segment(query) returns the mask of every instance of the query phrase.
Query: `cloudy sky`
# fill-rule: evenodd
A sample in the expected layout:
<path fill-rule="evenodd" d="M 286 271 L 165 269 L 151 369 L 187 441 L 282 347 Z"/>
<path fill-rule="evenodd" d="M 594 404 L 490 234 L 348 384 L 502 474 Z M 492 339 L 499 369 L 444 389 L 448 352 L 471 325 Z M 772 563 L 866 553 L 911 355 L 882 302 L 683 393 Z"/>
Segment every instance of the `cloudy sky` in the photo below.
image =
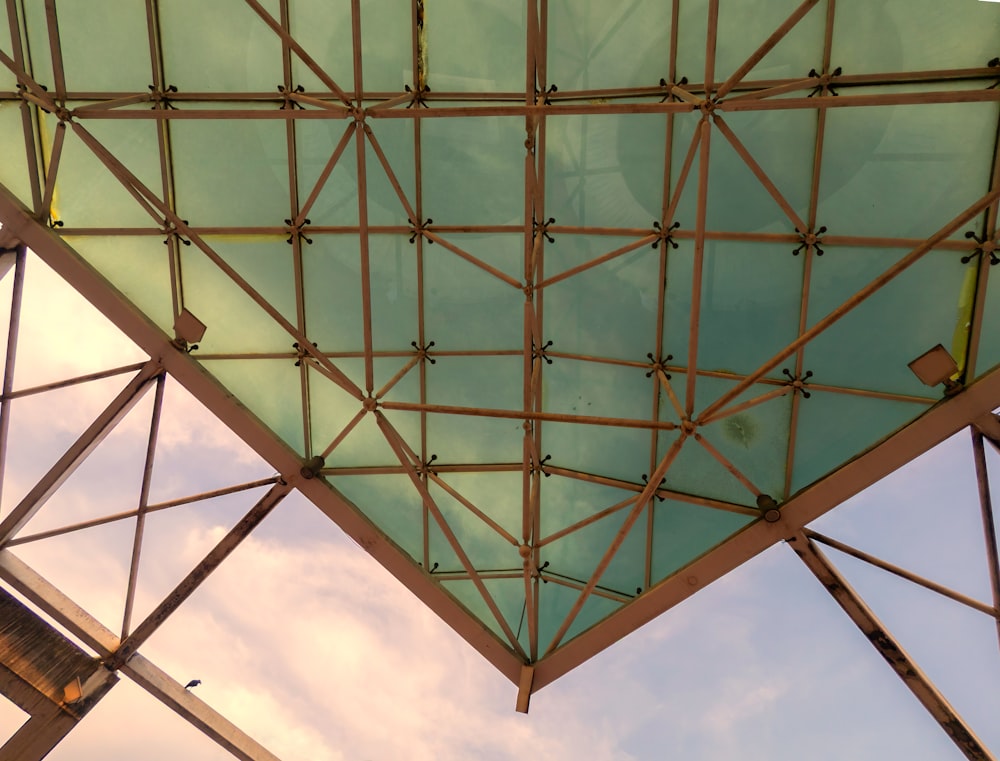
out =
<path fill-rule="evenodd" d="M 514 713 L 515 688 L 308 503 L 295 495 L 284 502 L 141 651 L 180 681 L 201 678 L 197 694 L 284 759 L 346 760 L 555 759 L 943 759 L 963 757 L 786 546 L 772 549 L 533 696 L 530 715 Z M 987 602 L 990 595 L 968 438 L 962 434 L 821 520 L 813 527 Z M 837 564 L 986 743 L 1000 748 L 1000 663 L 995 622 L 980 614 L 830 551 Z M 22 387 L 144 359 L 140 353 L 37 260 L 30 259 L 16 385 Z M 222 759 L 231 757 L 125 678 L 49 757 L 55 761 Z M 269 468 L 169 380 L 151 498 L 155 502 L 274 475 Z M 124 521 L 16 548 L 14 552 L 114 630 L 120 628 L 134 522 Z M 4 509 L 9 509 L 124 384 L 127 375 L 15 402 Z M 137 498 L 152 398 L 151 393 L 33 520 L 26 533 L 133 508 Z M 149 515 L 135 614 L 141 619 L 249 508 L 259 490 Z M 11 704 L 0 701 L 0 741 L 14 731 L 21 718 Z M 8 308 L 12 277 L 0 284 L 0 311 Z M 1000 483 L 1000 459 L 990 452 L 994 478 Z"/>

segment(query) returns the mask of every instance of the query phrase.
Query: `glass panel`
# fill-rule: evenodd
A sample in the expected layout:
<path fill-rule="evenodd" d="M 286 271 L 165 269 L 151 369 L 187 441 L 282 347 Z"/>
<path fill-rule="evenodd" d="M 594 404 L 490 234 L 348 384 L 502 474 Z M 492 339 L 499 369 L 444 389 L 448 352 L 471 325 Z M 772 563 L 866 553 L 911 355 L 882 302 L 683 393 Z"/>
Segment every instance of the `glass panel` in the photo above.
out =
<path fill-rule="evenodd" d="M 724 115 L 725 123 L 789 205 L 804 221 L 808 215 L 816 125 L 816 115 L 808 110 L 790 111 L 731 112 Z M 712 129 L 710 137 L 706 230 L 793 233 L 796 224 L 782 209 L 720 129 Z M 697 200 L 701 151 L 699 147 L 689 170 L 674 217 L 684 230 L 694 230 L 697 220 Z M 685 159 L 698 125 L 693 118 L 675 119 L 671 174 L 676 188 Z"/>
<path fill-rule="evenodd" d="M 32 206 L 31 185 L 28 172 L 27 153 L 25 145 L 20 105 L 16 103 L 4 102 L 0 104 L 0 152 L 5 158 L 0 164 L 0 182 L 28 206 Z"/>
<path fill-rule="evenodd" d="M 652 575 L 654 583 L 669 576 L 753 521 L 751 517 L 740 514 L 667 499 L 664 503 L 654 502 Z"/>
<path fill-rule="evenodd" d="M 996 41 L 1000 33 L 1000 8 L 990 2 L 942 3 L 932 0 L 892 0 L 876 3 L 865 0 L 841 0 L 837 5 L 833 41 L 833 64 L 853 73 L 981 67 L 996 54 Z"/>
<path fill-rule="evenodd" d="M 788 393 L 719 419 L 699 428 L 698 433 L 759 490 L 778 499 L 784 494 L 792 395 Z M 703 409 L 707 400 L 716 400 L 735 385 L 735 381 L 704 376 L 698 378 L 696 392 L 696 409 Z M 775 386 L 767 384 L 754 384 L 723 408 L 729 409 L 744 402 L 757 399 L 776 390 Z M 742 492 L 732 495 L 731 500 L 743 504 L 754 504 L 755 495 L 745 486 L 741 486 Z M 705 449 L 696 442 L 686 442 L 683 449 Z"/>
<path fill-rule="evenodd" d="M 438 0 L 425 4 L 424 18 L 429 74 L 427 82 L 435 92 L 525 92 L 525 73 L 526 10 L 524 4 L 513 4 L 503 0 L 491 0 L 470 4 L 462 0 Z"/>
<path fill-rule="evenodd" d="M 705 248 L 702 296 L 698 340 L 698 364 L 700 369 L 749 374 L 797 337 L 803 272 L 803 256 L 793 256 L 789 244 L 758 243 L 741 241 L 707 241 Z M 772 377 L 781 377 L 781 366 L 767 374 Z"/>
<path fill-rule="evenodd" d="M 303 272 L 307 333 L 326 352 L 364 351 L 362 298 L 360 286 L 361 263 L 358 237 L 354 235 L 318 235 L 313 236 L 313 245 L 303 246 Z M 336 309 L 331 309 L 330 304 L 337 304 Z"/>
<path fill-rule="evenodd" d="M 813 371 L 815 383 L 883 391 L 926 397 L 938 397 L 939 393 L 923 385 L 907 364 L 939 343 L 947 348 L 959 362 L 964 362 L 969 316 L 962 304 L 968 301 L 967 275 L 975 276 L 976 263 L 962 264 L 959 251 L 934 251 L 927 254 L 809 343 L 805 351 L 805 369 Z M 810 290 L 809 325 L 815 324 L 906 254 L 896 249 L 868 249 L 838 248 L 814 260 Z"/>
<path fill-rule="evenodd" d="M 555 218 L 559 225 L 651 228 L 652 220 L 660 218 L 662 205 L 666 119 L 663 115 L 633 114 L 628 116 L 612 115 L 548 117 L 545 150 L 546 172 L 546 216 Z"/>
<path fill-rule="evenodd" d="M 283 227 L 285 218 L 290 216 L 286 127 L 278 120 L 181 120 L 171 125 L 177 209 L 179 215 L 195 226 Z"/>
<path fill-rule="evenodd" d="M 332 4 L 324 0 L 290 0 L 289 5 L 290 27 L 292 35 L 307 53 L 344 92 L 350 93 L 354 89 L 353 52 L 351 18 L 351 8 L 349 3 Z M 301 85 L 309 92 L 325 92 L 330 89 L 305 65 L 297 54 L 292 53 L 291 58 L 294 84 Z"/>
<path fill-rule="evenodd" d="M 640 477 L 643 472 L 648 472 L 652 438 L 649 431 L 637 428 L 618 428 L 606 426 L 565 423 L 543 422 L 543 455 L 552 454 L 551 464 L 571 469 L 620 479 L 641 484 Z"/>
<path fill-rule="evenodd" d="M 122 185 L 106 166 L 72 130 L 68 127 L 57 173 L 56 193 L 53 202 L 53 218 L 63 221 L 67 227 L 148 227 L 158 226 L 152 217 Z M 134 120 L 88 121 L 84 128 L 149 189 L 159 196 L 162 188 L 156 129 L 153 123 Z M 57 120 L 47 114 L 38 122 L 46 157 L 50 156 Z"/>
<path fill-rule="evenodd" d="M 429 481 L 428 488 L 442 515 L 474 568 L 481 570 L 511 570 L 518 571 L 522 569 L 522 560 L 515 546 L 437 484 Z"/>
<path fill-rule="evenodd" d="M 425 279 L 425 336 L 436 343 L 434 349 L 438 351 L 483 350 L 524 350 L 524 295 L 522 291 L 439 245 L 425 246 L 423 255 Z M 472 256 L 490 258 L 491 244 L 481 247 L 476 239 L 460 239 L 453 243 Z M 512 253 L 518 253 L 516 236 L 506 236 Z M 417 337 L 415 329 L 411 328 L 411 341 Z"/>
<path fill-rule="evenodd" d="M 635 505 L 629 506 L 596 522 L 581 528 L 541 549 L 540 560 L 549 564 L 544 571 L 570 580 L 582 586 L 589 582 L 597 567 L 623 527 Z M 645 508 L 627 534 L 599 582 L 601 587 L 616 594 L 630 596 L 637 594 L 636 590 L 644 586 L 645 569 L 647 514 Z"/>
<path fill-rule="evenodd" d="M 801 4 L 801 0 L 772 0 L 764 4 L 744 3 L 721 3 L 720 7 L 715 69 L 716 82 L 726 81 L 756 50 Z M 812 67 L 821 68 L 826 3 L 817 3 L 748 74 L 746 80 L 798 78 L 806 76 Z"/>
<path fill-rule="evenodd" d="M 246 407 L 281 439 L 300 455 L 304 455 L 304 439 L 302 418 L 300 369 L 290 360 L 262 359 L 241 359 L 237 360 L 201 360 L 202 366 L 218 379 Z"/>
<path fill-rule="evenodd" d="M 877 399 L 854 395 L 812 391 L 810 399 L 800 405 L 791 491 L 795 492 L 867 449 L 889 434 L 919 416 L 929 405 Z"/>
<path fill-rule="evenodd" d="M 164 74 L 166 83 L 177 87 L 181 91 L 210 92 L 274 92 L 283 79 L 281 40 L 252 9 L 240 0 L 216 0 L 208 4 L 197 0 L 172 0 L 159 6 L 161 35 L 163 42 Z M 280 19 L 279 0 L 263 0 L 261 4 L 273 18 Z"/>
<path fill-rule="evenodd" d="M 327 448 L 361 409 L 360 403 L 331 380 L 313 368 L 308 369 L 309 404 L 311 443 L 313 454 L 323 453 Z M 371 463 L 360 454 L 364 451 L 363 433 L 352 432 L 326 459 L 327 467 L 345 467 Z M 374 443 L 378 445 L 379 464 L 398 465 L 398 461 L 390 452 L 379 434 Z M 345 371 L 346 362 L 339 358 L 331 360 L 341 371 Z M 295 400 L 289 399 L 288 404 L 294 404 Z M 378 431 L 367 431 L 376 435 Z"/>
<path fill-rule="evenodd" d="M 440 472 L 439 477 L 518 540 L 523 536 L 522 474 L 519 470 L 515 472 Z M 518 569 L 522 569 L 521 560 L 514 546 L 507 543 L 513 555 L 504 555 L 505 564 Z M 455 506 L 467 512 L 466 508 L 455 503 Z"/>
<path fill-rule="evenodd" d="M 437 453 L 443 462 L 456 463 L 512 463 L 521 461 L 524 430 L 520 420 L 458 415 L 432 414 L 427 417 L 427 447 L 430 452 Z M 435 384 L 429 383 L 427 388 L 432 389 Z"/>
<path fill-rule="evenodd" d="M 528 648 L 528 626 L 522 619 L 524 608 L 524 582 L 520 579 L 490 579 L 483 582 L 507 624 L 519 639 L 522 648 Z M 509 641 L 481 593 L 472 580 L 442 580 L 442 586 L 459 600 L 461 604 L 483 623 L 510 649 Z"/>
<path fill-rule="evenodd" d="M 997 119 L 996 103 L 945 103 L 940 104 L 828 110 L 817 222 L 829 228 L 831 234 L 926 238 L 987 192 L 990 166 L 982 157 L 991 155 Z"/>
<path fill-rule="evenodd" d="M 554 636 L 562 625 L 567 615 L 579 597 L 580 592 L 554 582 L 539 586 L 539 631 L 538 640 L 540 655 L 548 648 Z M 563 644 L 605 618 L 621 607 L 621 603 L 592 594 L 587 600 L 562 639 Z"/>
<path fill-rule="evenodd" d="M 40 3 L 21 3 L 22 23 L 24 37 L 27 44 L 24 49 L 25 57 L 30 65 L 29 72 L 34 80 L 51 92 L 55 91 L 50 44 L 44 4 Z"/>
<path fill-rule="evenodd" d="M 365 92 L 402 92 L 404 82 L 412 84 L 413 52 L 412 35 L 413 19 L 413 5 L 411 0 L 360 0 L 364 88 Z"/>
<path fill-rule="evenodd" d="M 13 59 L 14 56 L 14 41 L 11 32 L 8 15 L 5 11 L 0 14 L 0 49 Z M 7 90 L 14 90 L 17 80 L 13 72 L 4 65 L 0 69 L 0 88 Z"/>
<path fill-rule="evenodd" d="M 546 364 L 542 370 L 543 406 L 544 411 L 573 415 L 623 418 L 635 420 L 649 420 L 655 381 L 646 376 L 647 369 L 592 362 L 584 362 L 559 357 L 554 359 L 551 365 Z"/>
<path fill-rule="evenodd" d="M 671 14 L 670 5 L 659 0 L 632 0 L 626 3 L 608 3 L 601 0 L 559 0 L 548 5 L 548 50 L 547 59 L 548 79 L 563 91 L 609 88 L 654 86 L 669 74 L 669 49 Z"/>
<path fill-rule="evenodd" d="M 67 236 L 65 240 L 161 329 L 173 339 L 174 313 L 172 299 L 169 252 L 161 238 L 149 236 L 140 237 L 110 236 Z"/>
<path fill-rule="evenodd" d="M 284 236 L 205 236 L 204 240 L 213 250 L 292 324 L 297 324 L 295 271 L 292 246 L 287 244 Z"/>
<path fill-rule="evenodd" d="M 706 497 L 739 505 L 749 506 L 755 504 L 755 495 L 709 453 L 705 448 L 692 438 L 687 438 L 665 476 L 665 488 L 687 494 Z M 658 443 L 657 462 L 661 461 L 677 438 L 677 434 L 673 432 L 666 432 L 660 435 Z M 743 430 L 737 429 L 733 434 L 745 436 L 749 426 L 744 423 Z"/>
<path fill-rule="evenodd" d="M 542 480 L 540 490 L 541 506 L 539 518 L 539 529 L 542 538 L 547 538 L 556 532 L 567 528 L 598 513 L 603 510 L 635 496 L 635 492 L 556 474 Z"/>
<path fill-rule="evenodd" d="M 145 3 L 122 3 L 115 0 L 98 0 L 85 3 L 62 3 L 58 8 L 59 36 L 67 89 L 73 91 L 147 92 L 147 86 L 153 83 Z"/>
<path fill-rule="evenodd" d="M 471 117 L 461 118 L 423 119 L 421 141 L 424 215 L 433 219 L 436 224 L 523 224 L 524 196 L 524 119 L 513 117 Z"/>
<path fill-rule="evenodd" d="M 349 500 L 398 546 L 416 562 L 423 562 L 423 503 L 408 476 L 404 475 L 381 474 L 376 476 L 335 476 L 330 478 L 331 484 Z"/>
<path fill-rule="evenodd" d="M 544 338 L 553 342 L 552 351 L 646 362 L 646 355 L 656 347 L 656 321 L 659 293 L 659 253 L 648 246 L 615 258 L 546 287 L 544 295 Z M 601 236 L 588 239 L 578 236 L 560 236 L 555 244 L 547 245 L 545 252 L 546 262 L 552 261 L 554 272 L 564 271 L 575 265 L 598 257 L 619 247 L 620 239 Z"/>
<path fill-rule="evenodd" d="M 207 328 L 204 338 L 199 344 L 201 353 L 287 352 L 292 359 L 294 338 L 258 303 L 199 249 L 193 245 L 179 247 L 182 273 L 184 304 Z"/>
<path fill-rule="evenodd" d="M 411 209 L 416 210 L 414 128 L 408 119 L 384 119 L 375 121 L 373 134 Z M 366 141 L 366 171 L 369 225 L 409 225 L 407 210 L 394 188 L 370 141 Z M 351 155 L 356 155 L 355 147 L 350 145 Z"/>
<path fill-rule="evenodd" d="M 295 124 L 298 195 L 300 208 L 305 204 L 344 133 L 346 125 L 342 120 L 302 119 Z M 359 224 L 357 196 L 357 163 L 355 146 L 349 142 L 307 215 L 312 225 L 331 226 L 355 226 Z"/>

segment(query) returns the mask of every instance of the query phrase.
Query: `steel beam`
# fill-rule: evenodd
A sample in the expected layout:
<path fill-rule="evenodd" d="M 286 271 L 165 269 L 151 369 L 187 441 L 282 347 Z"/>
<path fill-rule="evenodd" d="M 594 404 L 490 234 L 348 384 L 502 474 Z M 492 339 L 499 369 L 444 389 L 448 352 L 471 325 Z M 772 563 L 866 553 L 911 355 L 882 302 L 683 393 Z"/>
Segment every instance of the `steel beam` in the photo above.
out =
<path fill-rule="evenodd" d="M 135 654 L 120 670 L 124 674 L 241 761 L 280 761 L 277 757 L 254 740 L 140 654 Z M 119 647 L 118 637 L 15 556 L 7 549 L 0 552 L 0 578 L 23 595 L 62 626 L 104 658 L 109 658 Z"/>
<path fill-rule="evenodd" d="M 994 761 L 994 757 L 971 729 L 886 629 L 881 622 L 807 535 L 801 531 L 789 539 L 790 546 L 902 680 L 907 687 L 935 719 L 969 761 Z"/>
<path fill-rule="evenodd" d="M 94 421 L 35 486 L 0 524 L 0 548 L 5 545 L 37 512 L 51 496 L 139 401 L 155 379 L 163 370 L 159 364 L 151 359 Z"/>

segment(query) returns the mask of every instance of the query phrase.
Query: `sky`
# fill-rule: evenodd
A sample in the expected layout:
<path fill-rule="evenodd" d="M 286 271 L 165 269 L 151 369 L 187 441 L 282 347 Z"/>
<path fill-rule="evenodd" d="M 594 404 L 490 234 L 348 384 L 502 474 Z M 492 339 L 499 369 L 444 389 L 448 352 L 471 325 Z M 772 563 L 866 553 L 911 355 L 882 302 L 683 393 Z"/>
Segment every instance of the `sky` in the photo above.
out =
<path fill-rule="evenodd" d="M 308 502 L 292 495 L 261 526 L 142 648 L 142 653 L 181 682 L 201 678 L 197 694 L 286 761 L 506 759 L 723 759 L 958 759 L 963 757 L 787 546 L 777 545 L 534 695 L 529 715 L 514 713 L 516 688 Z M 814 528 L 988 602 L 990 594 L 968 434 L 961 434 L 816 522 Z M 834 562 L 988 745 L 1000 749 L 1000 670 L 996 624 L 988 617 L 831 551 Z M 144 355 L 35 258 L 29 259 L 16 388 L 142 360 Z M 209 761 L 231 757 L 125 677 L 48 758 L 57 761 L 125 759 Z M 151 497 L 154 502 L 273 475 L 273 471 L 176 384 L 168 381 Z M 112 629 L 120 628 L 134 522 L 123 522 L 17 547 L 16 554 Z M 127 375 L 14 402 L 4 510 L 8 510 L 127 381 Z M 25 529 L 29 532 L 135 508 L 152 398 L 149 394 Z M 257 491 L 150 514 L 139 579 L 136 616 L 147 613 L 254 503 Z M 22 718 L 12 705 L 0 699 L 0 741 L 13 732 Z M 0 315 L 9 308 L 11 276 L 0 282 Z M 1000 482 L 1000 457 L 988 451 L 995 482 Z"/>

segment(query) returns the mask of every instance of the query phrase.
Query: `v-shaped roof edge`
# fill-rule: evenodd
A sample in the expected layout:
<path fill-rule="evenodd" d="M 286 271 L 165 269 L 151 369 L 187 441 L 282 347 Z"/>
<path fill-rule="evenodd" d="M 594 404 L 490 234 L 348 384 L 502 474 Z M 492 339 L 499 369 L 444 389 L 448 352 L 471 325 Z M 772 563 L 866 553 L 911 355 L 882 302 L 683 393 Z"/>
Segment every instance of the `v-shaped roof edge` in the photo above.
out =
<path fill-rule="evenodd" d="M 957 394 L 946 398 L 913 422 L 825 478 L 791 497 L 782 507 L 780 520 L 773 523 L 758 520 L 728 541 L 654 587 L 613 616 L 592 627 L 534 665 L 528 689 L 535 692 L 767 548 L 791 537 L 802 527 L 984 415 L 1000 403 L 1000 366 Z M 180 382 L 252 448 L 281 474 L 298 473 L 303 460 L 284 444 L 186 354 L 177 350 L 169 339 L 57 235 L 34 219 L 28 209 L 0 184 L 0 219 L 9 233 L 29 246 L 35 253 Z M 323 479 L 302 480 L 298 489 L 512 682 L 524 684 L 522 669 L 525 664 L 357 511 L 353 504 Z"/>

